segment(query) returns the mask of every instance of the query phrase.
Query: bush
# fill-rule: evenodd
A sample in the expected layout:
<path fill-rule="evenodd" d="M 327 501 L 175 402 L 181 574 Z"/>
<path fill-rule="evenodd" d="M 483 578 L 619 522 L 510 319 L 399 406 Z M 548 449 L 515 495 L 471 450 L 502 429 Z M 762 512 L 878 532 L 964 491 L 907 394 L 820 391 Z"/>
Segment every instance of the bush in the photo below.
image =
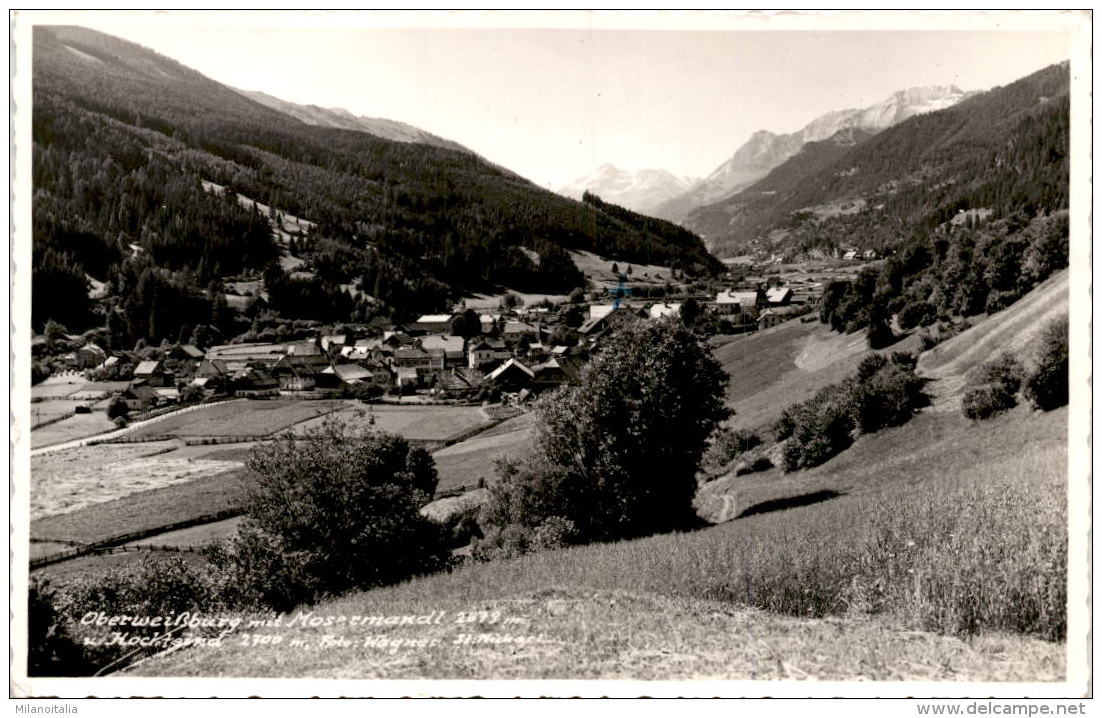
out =
<path fill-rule="evenodd" d="M 772 461 L 768 456 L 762 455 L 754 457 L 748 457 L 744 460 L 739 462 L 735 470 L 735 476 L 741 476 L 764 471 L 775 467 Z"/>
<path fill-rule="evenodd" d="M 998 385 L 983 385 L 966 390 L 962 400 L 962 411 L 965 417 L 974 420 L 984 420 L 1016 406 L 1015 396 L 1009 393 L 1002 387 Z"/>
<path fill-rule="evenodd" d="M 125 418 L 129 415 L 129 410 L 127 406 L 117 395 L 109 404 L 106 411 L 107 418 L 113 420 L 120 417 Z"/>
<path fill-rule="evenodd" d="M 1011 305 L 1021 297 L 1021 292 L 1015 290 L 1005 291 L 996 291 L 989 292 L 985 305 L 985 312 L 989 314 L 999 311 Z"/>
<path fill-rule="evenodd" d="M 205 549 L 204 555 L 235 589 L 235 602 L 238 607 L 251 610 L 290 611 L 296 606 L 309 602 L 326 590 L 311 564 L 309 552 L 286 550 L 277 538 L 246 522 L 240 527 L 237 535 L 227 541 L 214 544 Z"/>
<path fill-rule="evenodd" d="M 57 608 L 57 594 L 46 581 L 33 577 L 29 585 L 28 608 L 28 656 L 27 675 L 32 677 L 81 676 L 91 674 L 94 669 L 87 659 L 81 646 L 70 636 L 66 619 Z"/>
<path fill-rule="evenodd" d="M 924 401 L 922 391 L 923 381 L 915 375 L 913 354 L 898 352 L 892 355 L 891 360 L 885 359 L 882 363 L 869 361 L 872 357 L 866 357 L 850 390 L 850 408 L 854 424 L 860 433 L 873 433 L 883 428 L 905 424 Z M 874 371 L 866 373 L 872 364 L 880 364 Z"/>
<path fill-rule="evenodd" d="M 167 647 L 154 645 L 141 649 L 123 645 L 107 645 L 104 641 L 113 631 L 124 630 L 132 637 L 154 638 L 166 630 L 161 626 L 129 626 L 125 629 L 99 627 L 81 624 L 80 618 L 88 613 L 101 612 L 107 615 L 170 616 L 189 611 L 207 613 L 233 607 L 235 603 L 235 587 L 219 578 L 209 564 L 190 562 L 178 556 L 167 558 L 146 554 L 134 565 L 120 571 L 78 579 L 67 585 L 65 591 L 51 598 L 58 622 L 68 625 L 79 645 L 81 657 L 71 657 L 71 668 L 81 668 L 86 674 L 157 652 Z M 211 637 L 219 633 L 214 629 L 188 629 L 191 633 L 178 633 L 175 637 L 181 639 L 189 635 Z M 33 628 L 31 646 L 37 650 L 35 632 Z M 40 591 L 37 601 L 49 594 Z"/>
<path fill-rule="evenodd" d="M 783 450 L 783 469 L 788 472 L 821 464 L 846 448 L 852 443 L 854 424 L 849 407 L 849 387 L 844 383 L 828 386 L 821 390 L 811 399 L 795 406 L 791 414 L 792 432 Z"/>
<path fill-rule="evenodd" d="M 1005 353 L 979 368 L 969 376 L 962 402 L 962 411 L 965 417 L 974 420 L 987 419 L 1003 411 L 1013 408 L 1017 404 L 1016 395 L 1021 385 L 1023 372 L 1021 364 L 1009 353 Z"/>
<path fill-rule="evenodd" d="M 1041 346 L 1033 369 L 1025 379 L 1024 396 L 1036 408 L 1046 411 L 1068 404 L 1069 398 L 1068 359 L 1068 319 L 1066 315 L 1047 324 L 1041 336 Z"/>
<path fill-rule="evenodd" d="M 898 318 L 899 325 L 902 329 L 907 330 L 920 326 L 925 327 L 930 325 L 936 320 L 937 312 L 936 307 L 925 301 L 914 301 L 905 305 L 899 313 Z"/>
<path fill-rule="evenodd" d="M 773 428 L 779 441 L 787 441 L 782 450 L 783 468 L 788 472 L 821 464 L 852 444 L 854 432 L 872 433 L 886 427 L 904 424 L 927 400 L 922 391 L 923 380 L 915 374 L 916 358 L 908 352 L 895 352 L 889 357 L 874 353 L 867 354 L 861 361 L 854 376 L 846 381 L 823 388 L 810 400 L 788 407 Z"/>
<path fill-rule="evenodd" d="M 256 477 L 250 491 L 246 531 L 230 549 L 226 562 L 234 564 L 239 577 L 257 596 L 272 597 L 282 604 L 309 599 L 311 594 L 331 594 L 390 583 L 447 566 L 448 560 L 447 539 L 442 528 L 421 515 L 419 509 L 431 500 L 438 479 L 432 458 L 421 448 L 411 448 L 404 438 L 379 432 L 356 436 L 347 425 L 331 419 L 300 436 L 288 435 L 256 446 L 245 464 Z M 292 586 L 285 595 L 270 585 L 273 572 L 283 575 Z"/>
<path fill-rule="evenodd" d="M 761 444 L 761 440 L 754 432 L 747 430 L 734 430 L 726 427 L 722 427 L 713 432 L 708 449 L 705 453 L 703 461 L 704 465 L 718 470 L 726 466 L 741 455 Z"/>
<path fill-rule="evenodd" d="M 868 347 L 872 349 L 877 349 L 885 347 L 891 344 L 896 339 L 886 317 L 874 317 L 869 320 L 866 330 L 866 339 Z"/>

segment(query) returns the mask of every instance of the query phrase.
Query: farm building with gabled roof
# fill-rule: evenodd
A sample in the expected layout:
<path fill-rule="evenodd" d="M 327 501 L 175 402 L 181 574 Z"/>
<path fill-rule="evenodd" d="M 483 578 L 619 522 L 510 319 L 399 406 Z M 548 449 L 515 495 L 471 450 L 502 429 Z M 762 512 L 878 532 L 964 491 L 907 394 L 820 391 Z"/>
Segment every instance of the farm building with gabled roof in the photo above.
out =
<path fill-rule="evenodd" d="M 486 382 L 510 389 L 525 387 L 531 384 L 535 377 L 534 371 L 516 358 L 511 358 L 486 376 Z"/>

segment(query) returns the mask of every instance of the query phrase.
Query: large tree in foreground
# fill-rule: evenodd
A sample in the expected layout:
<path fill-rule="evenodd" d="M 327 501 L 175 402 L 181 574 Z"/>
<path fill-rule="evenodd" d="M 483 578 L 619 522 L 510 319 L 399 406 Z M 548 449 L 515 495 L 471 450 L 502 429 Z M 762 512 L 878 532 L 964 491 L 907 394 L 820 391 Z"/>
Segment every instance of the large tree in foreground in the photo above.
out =
<path fill-rule="evenodd" d="M 483 515 L 489 546 L 523 550 L 534 545 L 628 538 L 687 527 L 696 519 L 691 505 L 696 488 L 696 474 L 711 431 L 730 413 L 722 401 L 728 377 L 709 351 L 675 316 L 663 320 L 631 323 L 605 339 L 591 362 L 583 370 L 579 385 L 563 388 L 542 399 L 537 406 L 539 425 L 535 453 L 523 462 L 502 465 Z"/>
<path fill-rule="evenodd" d="M 380 432 L 359 433 L 340 421 L 328 420 L 318 428 L 259 444 L 245 463 L 253 474 L 246 523 L 231 546 L 214 560 L 235 569 L 242 591 L 251 595 L 247 602 L 283 610 L 321 595 L 390 583 L 445 566 L 448 554 L 442 530 L 418 512 L 431 499 L 438 479 L 433 459 L 423 448 L 411 448 L 405 438 Z"/>

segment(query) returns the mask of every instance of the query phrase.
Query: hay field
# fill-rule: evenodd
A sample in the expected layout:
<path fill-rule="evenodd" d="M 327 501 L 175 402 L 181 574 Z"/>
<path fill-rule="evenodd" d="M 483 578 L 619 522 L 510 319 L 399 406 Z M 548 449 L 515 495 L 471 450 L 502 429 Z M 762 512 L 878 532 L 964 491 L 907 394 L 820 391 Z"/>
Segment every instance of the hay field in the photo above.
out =
<path fill-rule="evenodd" d="M 347 401 L 333 414 L 298 424 L 291 430 L 297 434 L 319 426 L 330 418 L 348 423 L 354 430 L 367 432 L 372 429 L 396 434 L 413 441 L 447 441 L 460 436 L 481 426 L 489 425 L 492 421 L 479 407 L 436 405 L 366 405 L 353 401 Z"/>
<path fill-rule="evenodd" d="M 242 437 L 265 436 L 340 408 L 341 402 L 333 400 L 310 400 L 272 399 L 261 400 L 235 401 L 211 405 L 196 411 L 176 415 L 134 431 L 129 436 L 137 439 L 151 437 L 173 436 L 180 437 Z"/>
<path fill-rule="evenodd" d="M 209 461 L 167 457 L 166 451 L 174 445 L 170 442 L 154 442 L 131 445 L 104 445 L 72 449 L 31 457 L 30 513 L 32 521 L 42 517 L 71 512 L 149 489 L 187 482 L 239 468 L 241 463 L 232 461 Z"/>

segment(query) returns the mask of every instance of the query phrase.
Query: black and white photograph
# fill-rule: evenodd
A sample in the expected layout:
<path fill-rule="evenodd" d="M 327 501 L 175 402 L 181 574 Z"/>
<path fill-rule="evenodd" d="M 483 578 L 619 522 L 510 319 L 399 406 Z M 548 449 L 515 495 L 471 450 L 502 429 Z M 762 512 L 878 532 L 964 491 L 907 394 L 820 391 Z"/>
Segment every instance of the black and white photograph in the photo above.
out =
<path fill-rule="evenodd" d="M 996 12 L 164 11 L 11 11 L 12 86 L 10 696 L 662 696 L 1023 698 L 1077 699 L 1091 696 L 1091 11 Z"/>

